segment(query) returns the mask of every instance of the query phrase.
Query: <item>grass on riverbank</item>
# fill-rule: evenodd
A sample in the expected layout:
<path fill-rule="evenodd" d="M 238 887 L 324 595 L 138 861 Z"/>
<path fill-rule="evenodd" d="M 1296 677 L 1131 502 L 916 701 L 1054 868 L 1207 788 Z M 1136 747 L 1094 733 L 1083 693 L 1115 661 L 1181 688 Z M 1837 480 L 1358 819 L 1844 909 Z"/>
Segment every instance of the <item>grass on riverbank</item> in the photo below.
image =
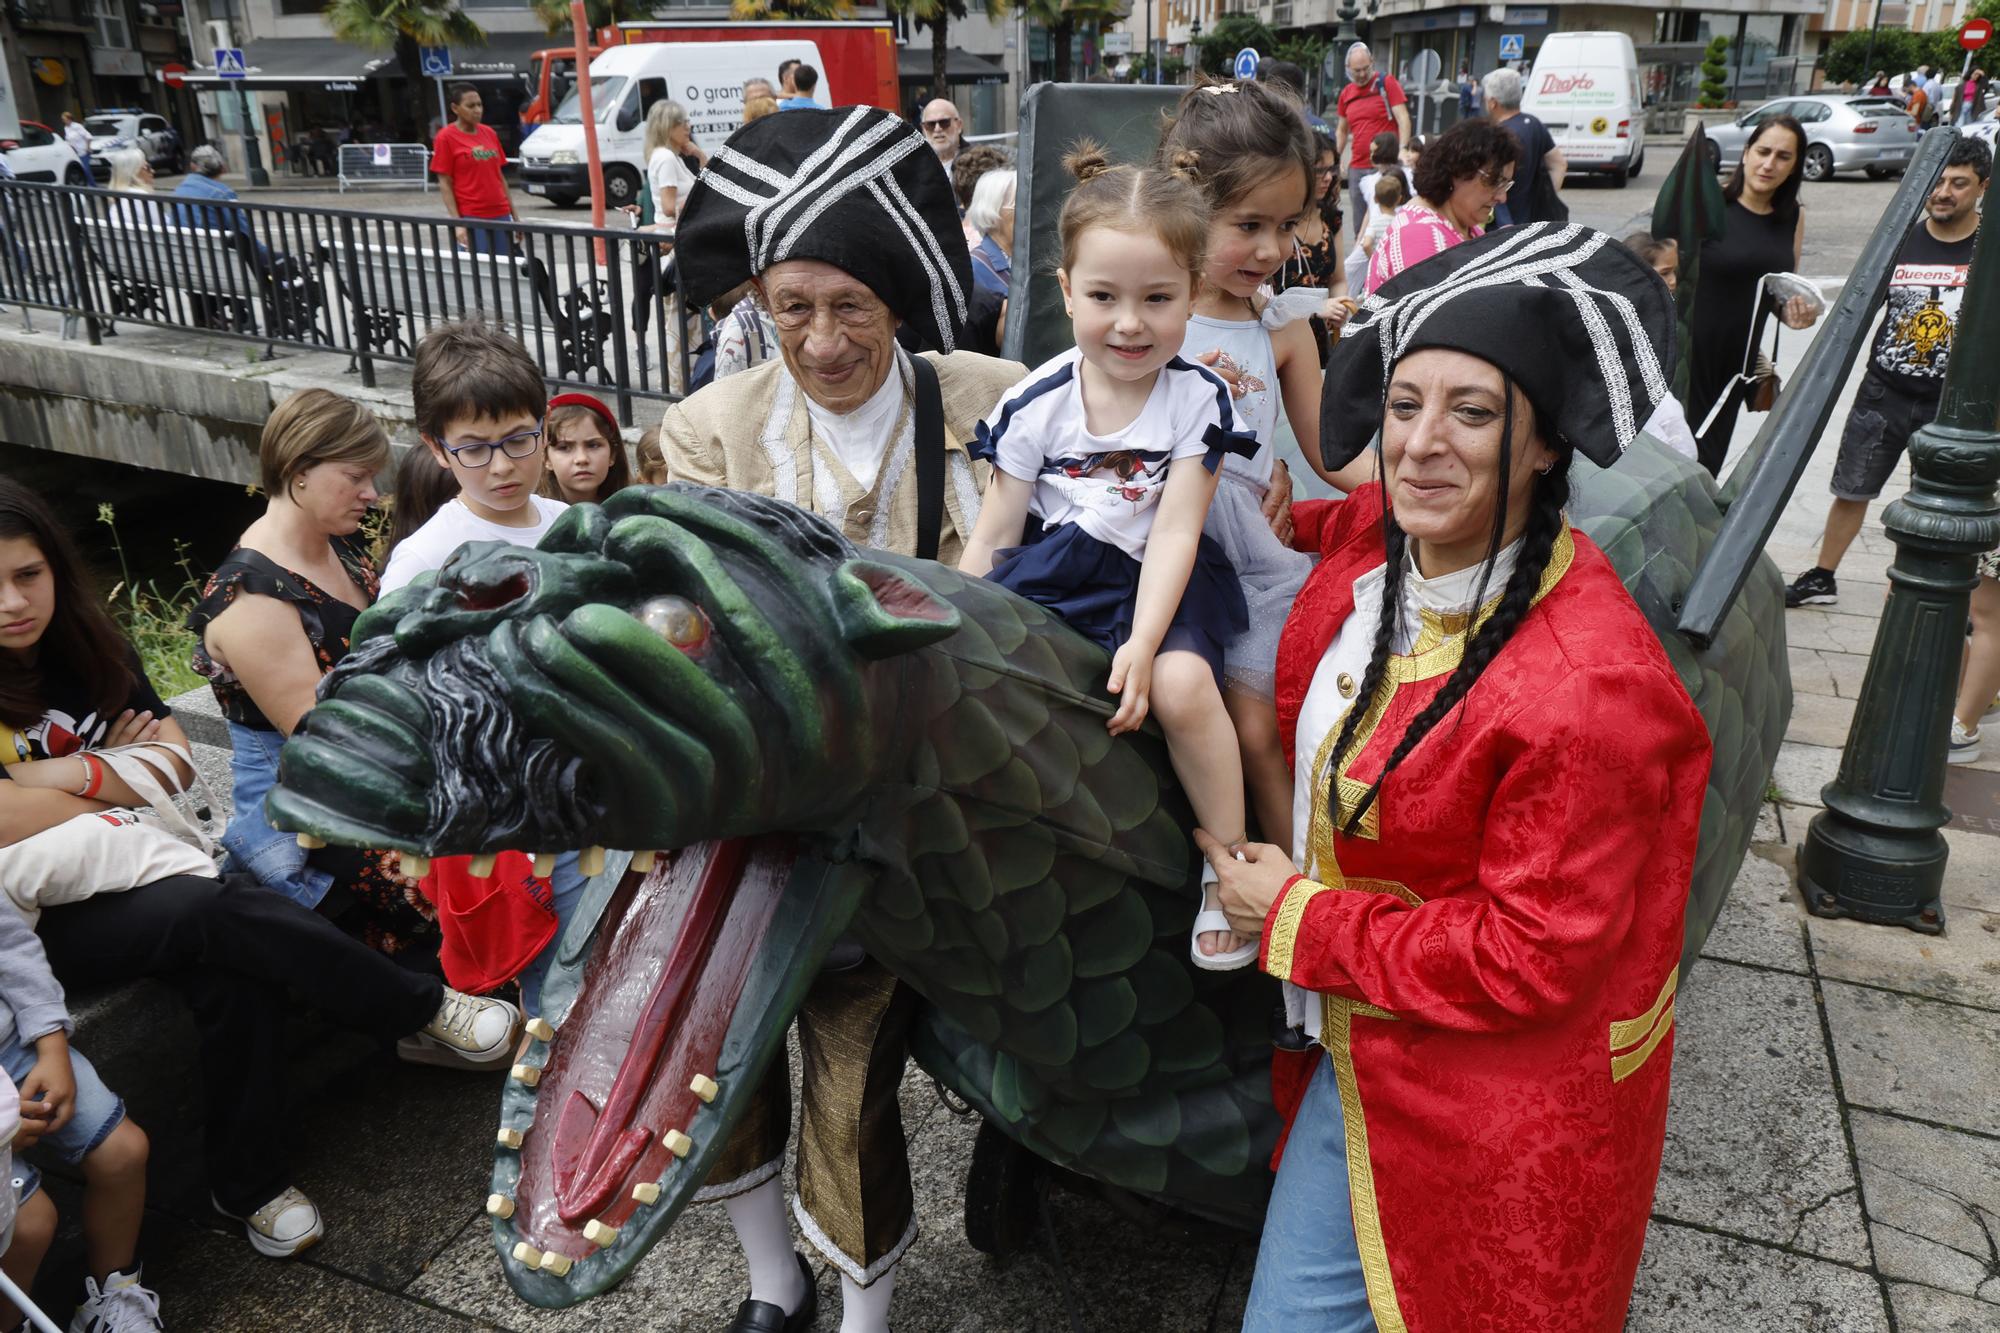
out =
<path fill-rule="evenodd" d="M 111 504 L 99 504 L 96 520 L 105 526 L 122 575 L 107 595 L 108 610 L 136 649 L 146 675 L 161 697 L 169 699 L 205 683 L 190 664 L 197 637 L 184 625 L 188 614 L 199 600 L 204 580 L 194 567 L 186 544 L 177 540 L 175 565 L 183 575 L 179 584 L 163 591 L 157 580 L 134 581 L 117 528 L 115 510 Z"/>

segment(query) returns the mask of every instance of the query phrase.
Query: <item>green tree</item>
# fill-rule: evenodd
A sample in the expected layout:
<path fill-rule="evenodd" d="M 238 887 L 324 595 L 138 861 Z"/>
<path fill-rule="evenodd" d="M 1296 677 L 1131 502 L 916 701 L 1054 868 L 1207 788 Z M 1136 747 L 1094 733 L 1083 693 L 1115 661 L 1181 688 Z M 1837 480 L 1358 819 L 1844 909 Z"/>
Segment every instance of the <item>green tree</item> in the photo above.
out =
<path fill-rule="evenodd" d="M 332 0 L 324 14 L 335 38 L 378 50 L 393 49 L 409 95 L 405 110 L 412 132 L 419 136 L 429 117 L 430 88 L 421 73 L 418 48 L 424 46 L 483 45 L 487 33 L 462 10 L 456 0 Z"/>
<path fill-rule="evenodd" d="M 1235 55 L 1245 47 L 1251 47 L 1268 56 L 1277 50 L 1278 40 L 1274 31 L 1255 17 L 1247 14 L 1228 14 L 1217 21 L 1212 30 L 1204 33 L 1199 42 L 1199 68 L 1210 75 L 1226 75 L 1230 73 Z"/>
<path fill-rule="evenodd" d="M 653 17 L 662 0 L 586 0 L 586 20 L 592 30 Z M 571 34 L 573 27 L 569 0 L 530 0 L 533 12 L 549 34 Z"/>
<path fill-rule="evenodd" d="M 1727 37 L 1717 36 L 1708 45 L 1700 70 L 1702 78 L 1698 105 L 1705 108 L 1721 107 L 1727 98 L 1727 50 L 1730 43 Z"/>
<path fill-rule="evenodd" d="M 951 20 L 965 18 L 967 13 L 965 0 L 885 0 L 890 12 L 906 15 L 915 28 L 929 28 L 931 33 L 931 80 L 927 98 L 945 98 L 949 96 L 947 78 L 948 30 Z M 1008 11 L 1008 0 L 988 0 L 987 13 L 996 22 L 1003 21 Z"/>
<path fill-rule="evenodd" d="M 851 0 L 732 0 L 731 11 L 732 17 L 739 20 L 784 19 L 820 21 L 851 18 L 854 10 Z"/>
<path fill-rule="evenodd" d="M 1871 33 L 1866 29 L 1846 33 L 1835 40 L 1826 51 L 1824 69 L 1828 82 L 1843 84 L 1859 83 L 1869 78 L 1879 69 L 1893 76 L 1913 70 L 1925 60 L 1922 51 L 1925 40 L 1904 28 L 1884 28 L 1874 33 L 1871 53 Z"/>

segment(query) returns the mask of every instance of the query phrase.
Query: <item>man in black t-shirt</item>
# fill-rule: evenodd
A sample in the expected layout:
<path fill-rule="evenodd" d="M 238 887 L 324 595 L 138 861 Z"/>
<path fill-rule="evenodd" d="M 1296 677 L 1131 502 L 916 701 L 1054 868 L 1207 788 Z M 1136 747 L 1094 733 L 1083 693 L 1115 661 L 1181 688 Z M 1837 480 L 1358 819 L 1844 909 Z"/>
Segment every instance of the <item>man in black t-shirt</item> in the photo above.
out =
<path fill-rule="evenodd" d="M 1536 216 L 1533 206 L 1539 180 L 1546 172 L 1557 190 L 1562 189 L 1567 169 L 1567 161 L 1543 122 L 1520 109 L 1524 89 L 1520 72 L 1502 68 L 1487 75 L 1482 84 L 1490 118 L 1513 134 L 1520 151 L 1512 188 L 1495 205 L 1495 226 L 1507 226 L 1549 220 Z"/>
<path fill-rule="evenodd" d="M 1910 234 L 1897 258 L 1881 323 L 1841 440 L 1831 485 L 1834 500 L 1826 520 L 1818 566 L 1799 576 L 1786 591 L 1788 608 L 1837 602 L 1835 570 L 1861 526 L 1868 503 L 1879 495 L 1916 430 L 1935 419 L 1979 221 L 1978 209 L 1989 183 L 1993 157 L 1985 142 L 1965 137 L 1954 146 L 1927 204 L 1926 217 Z"/>

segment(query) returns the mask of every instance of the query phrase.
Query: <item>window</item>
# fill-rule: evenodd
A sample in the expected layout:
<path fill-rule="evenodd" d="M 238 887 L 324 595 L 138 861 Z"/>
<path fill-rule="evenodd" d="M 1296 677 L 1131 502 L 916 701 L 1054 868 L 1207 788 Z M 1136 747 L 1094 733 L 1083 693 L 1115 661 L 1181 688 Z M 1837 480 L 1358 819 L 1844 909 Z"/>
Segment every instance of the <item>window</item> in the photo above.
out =
<path fill-rule="evenodd" d="M 166 122 L 158 116 L 146 116 L 141 118 L 140 129 L 141 133 L 158 133 L 165 132 L 168 128 Z"/>
<path fill-rule="evenodd" d="M 132 46 L 122 0 L 91 0 L 90 11 L 97 30 L 99 45 L 111 49 L 128 49 Z"/>
<path fill-rule="evenodd" d="M 17 141 L 21 146 L 31 148 L 52 146 L 55 141 L 53 133 L 45 127 L 31 122 L 23 121 L 21 138 Z"/>
<path fill-rule="evenodd" d="M 642 117 L 657 103 L 667 99 L 669 95 L 667 81 L 662 78 L 648 78 L 641 80 L 639 87 L 641 111 Z"/>

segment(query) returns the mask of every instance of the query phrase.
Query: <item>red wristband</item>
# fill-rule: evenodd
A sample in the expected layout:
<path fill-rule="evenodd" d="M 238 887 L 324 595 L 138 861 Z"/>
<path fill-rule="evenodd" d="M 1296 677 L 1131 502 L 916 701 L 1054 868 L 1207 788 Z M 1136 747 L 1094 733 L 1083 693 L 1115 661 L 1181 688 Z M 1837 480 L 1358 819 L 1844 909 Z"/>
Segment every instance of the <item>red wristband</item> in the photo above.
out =
<path fill-rule="evenodd" d="M 83 751 L 79 756 L 84 764 L 89 775 L 88 780 L 80 795 L 87 799 L 95 798 L 104 781 L 104 770 L 102 761 L 88 751 Z"/>

